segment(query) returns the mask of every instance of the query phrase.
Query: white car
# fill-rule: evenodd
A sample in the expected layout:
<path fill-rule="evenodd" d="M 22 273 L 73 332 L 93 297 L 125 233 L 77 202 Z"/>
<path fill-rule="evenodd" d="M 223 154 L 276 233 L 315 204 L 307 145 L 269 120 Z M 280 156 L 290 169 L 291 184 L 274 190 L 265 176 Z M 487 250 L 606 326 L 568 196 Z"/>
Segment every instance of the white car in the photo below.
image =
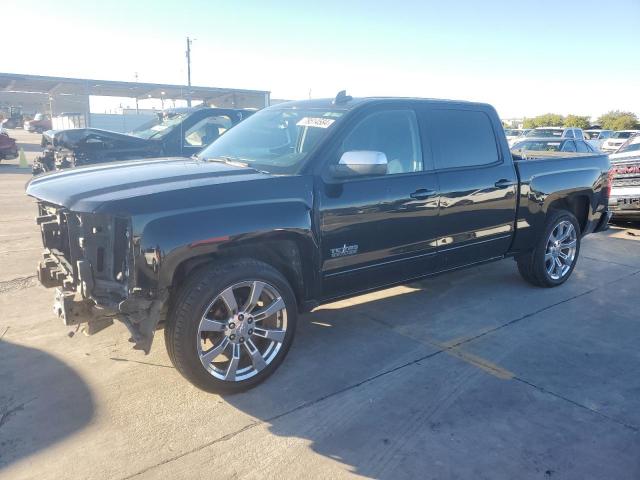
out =
<path fill-rule="evenodd" d="M 584 131 L 585 140 L 594 148 L 597 150 L 601 150 L 602 143 L 607 139 L 611 137 L 614 132 L 613 130 L 593 129 L 589 129 Z"/>
<path fill-rule="evenodd" d="M 526 137 L 537 138 L 555 138 L 559 139 L 563 138 L 567 138 L 584 140 L 584 135 L 582 129 L 573 127 L 538 127 L 529 131 L 526 135 Z"/>
<path fill-rule="evenodd" d="M 510 148 L 516 141 L 517 141 L 521 139 L 522 135 L 523 137 L 527 131 L 528 130 L 522 129 L 505 129 L 505 134 Z"/>
<path fill-rule="evenodd" d="M 613 215 L 613 219 L 635 221 L 640 220 L 640 135 L 636 135 L 629 139 L 620 147 L 616 153 L 609 155 L 611 163 L 611 169 L 613 177 L 612 186 L 609 199 L 609 208 Z"/>
<path fill-rule="evenodd" d="M 608 153 L 612 152 L 616 152 L 627 140 L 636 134 L 640 132 L 640 130 L 620 130 L 613 133 L 610 138 L 604 141 L 601 146 L 601 150 Z"/>

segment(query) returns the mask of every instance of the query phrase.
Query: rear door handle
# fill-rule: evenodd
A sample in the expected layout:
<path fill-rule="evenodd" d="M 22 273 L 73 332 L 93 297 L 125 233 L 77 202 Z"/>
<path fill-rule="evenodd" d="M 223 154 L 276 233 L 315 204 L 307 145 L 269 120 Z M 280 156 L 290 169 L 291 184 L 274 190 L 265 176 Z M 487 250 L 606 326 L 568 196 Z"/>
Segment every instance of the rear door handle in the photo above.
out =
<path fill-rule="evenodd" d="M 419 200 L 423 200 L 427 199 L 436 195 L 436 191 L 427 189 L 419 189 L 409 195 L 411 198 Z"/>
<path fill-rule="evenodd" d="M 505 179 L 501 179 L 497 181 L 496 181 L 494 185 L 497 188 L 506 188 L 515 185 L 515 182 Z"/>

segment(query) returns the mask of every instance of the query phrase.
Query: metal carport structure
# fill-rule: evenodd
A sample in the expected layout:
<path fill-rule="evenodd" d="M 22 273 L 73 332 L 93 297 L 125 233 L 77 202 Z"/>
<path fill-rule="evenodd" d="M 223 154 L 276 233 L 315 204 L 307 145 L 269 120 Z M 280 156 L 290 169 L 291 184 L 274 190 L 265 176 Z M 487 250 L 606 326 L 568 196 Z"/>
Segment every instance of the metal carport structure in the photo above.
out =
<path fill-rule="evenodd" d="M 144 100 L 152 98 L 167 100 L 184 100 L 201 101 L 212 106 L 232 108 L 264 108 L 270 104 L 270 91 L 166 84 L 86 79 L 7 73 L 0 73 L 0 93 L 6 98 L 6 94 L 31 94 L 42 97 L 46 95 L 53 115 L 62 113 L 62 109 L 54 107 L 57 99 L 63 104 L 67 100 L 78 106 L 72 111 L 86 114 L 90 113 L 89 97 L 94 96 L 134 98 L 138 100 Z"/>

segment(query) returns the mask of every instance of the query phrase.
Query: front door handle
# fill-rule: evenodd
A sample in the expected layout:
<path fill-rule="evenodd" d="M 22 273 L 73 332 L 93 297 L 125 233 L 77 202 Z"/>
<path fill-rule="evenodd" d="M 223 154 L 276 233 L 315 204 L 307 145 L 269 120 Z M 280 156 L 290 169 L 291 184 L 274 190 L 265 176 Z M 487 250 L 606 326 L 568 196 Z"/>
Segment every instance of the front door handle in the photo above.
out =
<path fill-rule="evenodd" d="M 515 185 L 515 182 L 512 181 L 507 179 L 501 179 L 497 181 L 496 181 L 494 185 L 497 188 L 506 188 Z"/>
<path fill-rule="evenodd" d="M 419 189 L 414 192 L 410 194 L 410 197 L 414 199 L 420 200 L 424 200 L 436 195 L 436 191 L 427 189 Z"/>

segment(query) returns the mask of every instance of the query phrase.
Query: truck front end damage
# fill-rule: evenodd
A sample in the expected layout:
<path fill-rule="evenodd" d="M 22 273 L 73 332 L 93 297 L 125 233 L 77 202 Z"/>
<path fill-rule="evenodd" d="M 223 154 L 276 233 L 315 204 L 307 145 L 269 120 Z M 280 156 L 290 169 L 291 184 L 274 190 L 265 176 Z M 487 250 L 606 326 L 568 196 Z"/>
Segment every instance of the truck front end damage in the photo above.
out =
<path fill-rule="evenodd" d="M 40 226 L 44 248 L 43 258 L 37 266 L 38 277 L 43 286 L 56 289 L 54 301 L 54 312 L 67 326 L 82 325 L 84 333 L 93 334 L 113 324 L 114 319 L 120 320 L 128 327 L 134 347 L 148 353 L 159 316 L 163 314 L 164 296 L 134 287 L 132 272 L 134 242 L 131 237 L 131 224 L 128 218 L 102 214 L 72 212 L 65 208 L 39 201 L 37 222 Z"/>

